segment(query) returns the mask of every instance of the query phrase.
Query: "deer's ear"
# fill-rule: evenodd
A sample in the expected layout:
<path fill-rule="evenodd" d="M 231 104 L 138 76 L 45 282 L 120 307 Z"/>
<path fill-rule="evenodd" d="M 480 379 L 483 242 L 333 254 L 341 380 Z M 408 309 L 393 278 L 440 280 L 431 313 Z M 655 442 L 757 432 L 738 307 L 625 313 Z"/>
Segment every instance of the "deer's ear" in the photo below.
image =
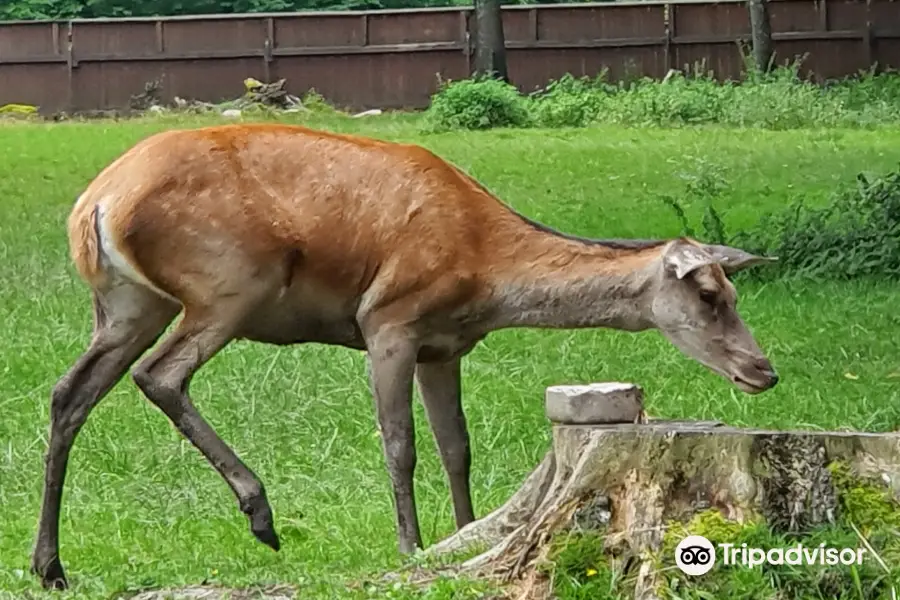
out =
<path fill-rule="evenodd" d="M 670 245 L 663 257 L 663 262 L 666 269 L 674 272 L 678 279 L 683 279 L 686 275 L 703 266 L 716 263 L 716 258 L 709 252 L 703 248 L 689 243 L 682 240 L 677 240 Z"/>
<path fill-rule="evenodd" d="M 732 274 L 749 267 L 761 264 L 778 261 L 777 257 L 767 257 L 755 255 L 740 249 L 722 245 L 704 245 L 703 248 L 716 262 L 722 266 L 726 274 Z"/>

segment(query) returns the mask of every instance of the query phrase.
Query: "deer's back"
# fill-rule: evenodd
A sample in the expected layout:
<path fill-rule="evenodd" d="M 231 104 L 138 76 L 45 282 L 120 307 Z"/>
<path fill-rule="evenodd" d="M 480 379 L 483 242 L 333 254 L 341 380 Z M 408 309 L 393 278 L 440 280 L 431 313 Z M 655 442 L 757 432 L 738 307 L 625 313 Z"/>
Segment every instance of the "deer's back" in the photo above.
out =
<path fill-rule="evenodd" d="M 241 292 L 251 285 L 289 287 L 330 298 L 324 303 L 342 312 L 358 307 L 361 297 L 381 275 L 392 278 L 379 294 L 401 294 L 449 272 L 465 276 L 478 262 L 483 231 L 499 205 L 477 185 L 430 152 L 420 148 L 279 125 L 230 125 L 193 130 L 170 131 L 145 139 L 114 162 L 95 179 L 74 208 L 70 222 L 70 240 L 77 263 L 82 232 L 98 206 L 101 252 L 117 252 L 134 270 L 158 288 L 184 302 L 205 302 L 216 295 Z"/>

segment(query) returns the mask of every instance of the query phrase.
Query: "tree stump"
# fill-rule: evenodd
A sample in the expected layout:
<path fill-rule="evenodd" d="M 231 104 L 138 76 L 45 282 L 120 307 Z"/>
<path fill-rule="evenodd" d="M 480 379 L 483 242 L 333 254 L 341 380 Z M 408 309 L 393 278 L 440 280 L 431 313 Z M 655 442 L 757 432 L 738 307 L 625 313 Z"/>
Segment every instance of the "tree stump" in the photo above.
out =
<path fill-rule="evenodd" d="M 729 427 L 717 422 L 648 420 L 634 402 L 640 389 L 626 384 L 593 384 L 593 395 L 582 393 L 579 402 L 586 405 L 570 415 L 583 421 L 577 424 L 554 421 L 552 448 L 515 494 L 504 505 L 428 549 L 425 554 L 438 557 L 480 549 L 481 553 L 453 567 L 454 574 L 497 579 L 520 589 L 519 598 L 541 597 L 535 567 L 546 555 L 552 535 L 571 529 L 602 529 L 610 552 L 638 561 L 634 598 L 656 599 L 661 575 L 652 556 L 660 552 L 667 527 L 674 522 L 685 523 L 702 511 L 716 509 L 729 521 L 742 522 L 750 516 L 763 518 L 774 531 L 799 531 L 834 521 L 840 508 L 830 466 L 841 462 L 857 477 L 879 482 L 895 501 L 900 493 L 900 436 L 894 434 L 812 431 L 772 431 Z M 621 422 L 612 422 L 604 414 L 603 403 L 616 409 Z M 547 397 L 564 395 L 565 391 L 554 387 Z M 557 416 L 568 414 L 556 407 L 551 413 Z M 599 424 L 583 417 L 590 413 Z M 622 394 L 632 395 L 625 403 Z M 621 410 L 624 402 L 631 410 Z"/>

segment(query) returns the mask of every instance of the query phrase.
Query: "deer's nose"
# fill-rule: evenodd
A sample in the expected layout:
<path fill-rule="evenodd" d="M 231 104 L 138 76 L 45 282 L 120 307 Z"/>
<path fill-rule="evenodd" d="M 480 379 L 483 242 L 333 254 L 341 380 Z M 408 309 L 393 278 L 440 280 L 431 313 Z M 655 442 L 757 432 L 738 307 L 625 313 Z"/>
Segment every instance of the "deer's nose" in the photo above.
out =
<path fill-rule="evenodd" d="M 769 380 L 769 387 L 774 387 L 779 381 L 779 376 L 769 360 L 765 357 L 761 357 L 754 361 L 754 365 L 758 370 L 766 375 Z"/>

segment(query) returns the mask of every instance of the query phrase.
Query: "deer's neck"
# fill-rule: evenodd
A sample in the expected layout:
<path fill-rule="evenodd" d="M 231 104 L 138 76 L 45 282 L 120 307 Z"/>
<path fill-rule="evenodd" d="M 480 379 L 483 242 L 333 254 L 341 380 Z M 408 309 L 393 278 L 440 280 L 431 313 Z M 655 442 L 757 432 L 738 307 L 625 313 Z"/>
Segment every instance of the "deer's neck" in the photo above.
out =
<path fill-rule="evenodd" d="M 552 231 L 526 220 L 524 228 L 516 228 L 514 235 L 504 235 L 503 249 L 499 250 L 504 268 L 491 278 L 494 293 L 495 327 L 530 327 L 563 328 L 604 327 L 632 331 L 638 331 L 653 327 L 650 311 L 650 297 L 652 292 L 655 263 L 662 249 L 662 242 L 619 243 L 575 238 Z"/>

